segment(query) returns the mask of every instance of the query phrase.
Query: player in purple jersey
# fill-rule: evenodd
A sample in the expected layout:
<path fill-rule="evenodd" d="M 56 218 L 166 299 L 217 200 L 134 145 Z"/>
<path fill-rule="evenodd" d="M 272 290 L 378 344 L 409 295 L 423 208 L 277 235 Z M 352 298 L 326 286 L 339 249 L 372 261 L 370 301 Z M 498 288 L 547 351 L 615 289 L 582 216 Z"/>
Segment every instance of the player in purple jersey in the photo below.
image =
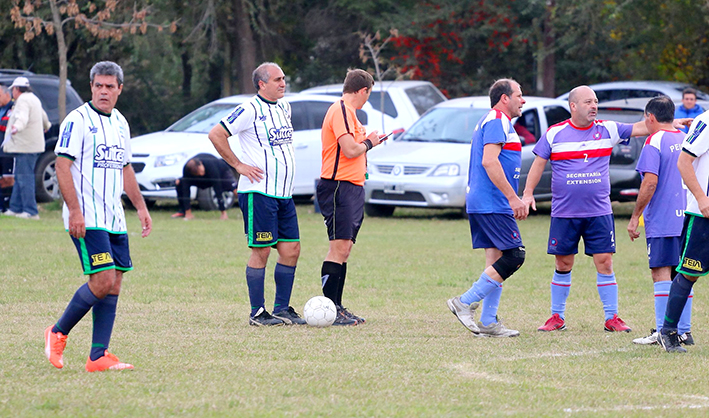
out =
<path fill-rule="evenodd" d="M 528 214 L 528 208 L 516 194 L 521 164 L 521 142 L 512 125 L 511 119 L 520 116 L 524 101 L 519 83 L 510 79 L 502 79 L 495 82 L 490 89 L 491 111 L 478 122 L 472 139 L 468 186 L 466 198 L 473 248 L 485 248 L 486 266 L 480 277 L 467 292 L 460 296 L 452 298 L 447 302 L 449 308 L 462 324 L 479 337 L 514 337 L 519 335 L 518 331 L 506 328 L 496 315 L 502 291 L 502 283 L 522 266 L 526 255 L 515 219 L 525 219 Z M 476 323 L 474 313 L 482 303 L 481 320 Z"/>
<path fill-rule="evenodd" d="M 684 133 L 673 127 L 674 104 L 668 96 L 660 96 L 650 100 L 645 107 L 645 123 L 651 134 L 647 139 L 638 161 L 636 169 L 643 177 L 635 207 L 627 228 L 628 233 L 632 241 L 640 237 L 638 230 L 640 216 L 644 214 L 645 231 L 649 264 L 654 285 L 655 317 L 656 326 L 650 332 L 650 336 L 634 339 L 632 343 L 645 345 L 658 343 L 658 331 L 662 328 L 672 277 L 672 271 L 677 265 L 679 260 L 680 242 L 686 204 L 686 194 L 677 165 Z M 690 330 L 691 312 L 691 296 L 684 309 L 678 327 L 682 342 L 688 345 L 693 345 L 693 338 Z"/>
<path fill-rule="evenodd" d="M 565 329 L 565 309 L 571 283 L 571 273 L 580 238 L 584 239 L 585 253 L 592 257 L 597 270 L 597 287 L 604 309 L 606 331 L 632 331 L 618 316 L 618 289 L 612 263 L 612 255 L 615 251 L 615 232 L 610 200 L 609 164 L 613 146 L 634 136 L 647 135 L 648 131 L 643 121 L 630 125 L 607 121 L 596 120 L 598 101 L 594 91 L 587 86 L 579 86 L 572 90 L 569 96 L 571 119 L 551 127 L 535 146 L 534 151 L 536 157 L 529 172 L 522 200 L 536 210 L 533 192 L 540 179 L 547 161 L 551 159 L 552 177 L 552 213 L 547 253 L 555 255 L 555 270 L 551 285 L 551 318 L 538 330 L 549 331 Z"/>

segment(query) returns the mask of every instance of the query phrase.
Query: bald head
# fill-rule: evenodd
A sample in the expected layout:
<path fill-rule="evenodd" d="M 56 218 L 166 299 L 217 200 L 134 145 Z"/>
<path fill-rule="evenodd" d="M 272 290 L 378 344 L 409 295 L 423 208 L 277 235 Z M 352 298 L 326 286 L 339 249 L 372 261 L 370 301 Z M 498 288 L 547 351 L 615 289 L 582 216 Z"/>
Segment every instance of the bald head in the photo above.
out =
<path fill-rule="evenodd" d="M 569 92 L 569 105 L 571 112 L 571 120 L 574 125 L 580 127 L 586 127 L 591 125 L 596 119 L 598 107 L 598 100 L 594 91 L 589 86 L 578 86 Z"/>

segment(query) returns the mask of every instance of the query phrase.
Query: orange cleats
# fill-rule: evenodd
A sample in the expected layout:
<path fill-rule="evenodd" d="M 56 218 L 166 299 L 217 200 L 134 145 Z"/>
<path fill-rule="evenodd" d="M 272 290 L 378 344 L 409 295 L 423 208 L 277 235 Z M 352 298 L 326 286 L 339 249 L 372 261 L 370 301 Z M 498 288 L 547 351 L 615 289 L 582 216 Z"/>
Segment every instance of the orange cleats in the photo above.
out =
<path fill-rule="evenodd" d="M 54 325 L 50 325 L 44 332 L 45 340 L 45 354 L 52 365 L 59 369 L 63 368 L 63 354 L 66 344 L 67 336 L 62 334 L 61 332 L 53 333 L 51 331 Z"/>
<path fill-rule="evenodd" d="M 111 370 L 121 370 L 132 369 L 135 367 L 130 364 L 120 362 L 118 358 L 114 355 L 105 350 L 104 355 L 97 360 L 93 362 L 90 357 L 87 359 L 86 368 L 87 372 L 93 372 Z"/>

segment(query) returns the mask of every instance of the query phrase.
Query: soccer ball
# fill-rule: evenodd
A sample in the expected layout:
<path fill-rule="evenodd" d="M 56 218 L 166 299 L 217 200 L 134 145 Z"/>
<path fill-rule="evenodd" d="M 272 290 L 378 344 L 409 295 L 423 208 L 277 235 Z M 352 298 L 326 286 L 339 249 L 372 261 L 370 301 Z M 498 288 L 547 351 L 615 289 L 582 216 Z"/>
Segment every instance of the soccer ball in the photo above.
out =
<path fill-rule="evenodd" d="M 336 318 L 337 312 L 334 302 L 325 296 L 315 296 L 306 302 L 303 310 L 305 319 L 308 325 L 315 327 L 327 327 L 333 324 Z"/>

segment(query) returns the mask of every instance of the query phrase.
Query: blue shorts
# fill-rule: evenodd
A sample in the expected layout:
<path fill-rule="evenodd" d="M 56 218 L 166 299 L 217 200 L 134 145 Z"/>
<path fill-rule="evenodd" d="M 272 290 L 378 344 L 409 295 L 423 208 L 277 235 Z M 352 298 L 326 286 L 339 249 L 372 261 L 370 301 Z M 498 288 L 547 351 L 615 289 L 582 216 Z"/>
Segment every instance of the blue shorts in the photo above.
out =
<path fill-rule="evenodd" d="M 679 263 L 681 240 L 680 236 L 674 237 L 663 237 L 647 238 L 647 251 L 650 268 L 669 267 L 676 267 Z"/>
<path fill-rule="evenodd" d="M 609 253 L 616 253 L 615 240 L 614 219 L 612 214 L 602 216 L 585 218 L 567 218 L 551 217 L 547 254 L 556 255 L 568 255 L 577 254 L 579 241 L 583 237 L 585 249 L 585 254 L 590 256 L 594 254 Z"/>
<path fill-rule="evenodd" d="M 93 274 L 104 270 L 113 269 L 121 271 L 128 271 L 133 270 L 132 262 L 130 256 L 128 234 L 124 233 L 119 234 L 113 233 L 103 230 L 95 230 L 91 229 L 87 230 L 84 238 L 78 239 L 72 236 L 71 238 L 78 252 L 83 271 L 85 275 Z"/>
<path fill-rule="evenodd" d="M 274 198 L 258 193 L 238 193 L 239 205 L 243 215 L 245 233 L 249 247 L 265 247 L 272 246 L 281 241 L 286 242 L 299 242 L 299 230 L 295 205 L 292 198 Z"/>
<path fill-rule="evenodd" d="M 362 224 L 364 217 L 364 187 L 345 181 L 338 181 L 326 179 L 320 179 L 317 185 L 317 199 L 326 225 L 329 240 L 350 240 L 354 243 Z"/>
<path fill-rule="evenodd" d="M 686 213 L 681 241 L 682 244 L 680 262 L 676 270 L 678 272 L 688 276 L 706 276 L 709 272 L 709 245 L 706 244 L 709 242 L 709 219 Z"/>
<path fill-rule="evenodd" d="M 499 250 L 504 250 L 522 247 L 523 245 L 521 236 L 515 218 L 510 214 L 484 214 L 468 213 L 472 242 L 473 249 L 484 248 L 495 248 Z"/>

